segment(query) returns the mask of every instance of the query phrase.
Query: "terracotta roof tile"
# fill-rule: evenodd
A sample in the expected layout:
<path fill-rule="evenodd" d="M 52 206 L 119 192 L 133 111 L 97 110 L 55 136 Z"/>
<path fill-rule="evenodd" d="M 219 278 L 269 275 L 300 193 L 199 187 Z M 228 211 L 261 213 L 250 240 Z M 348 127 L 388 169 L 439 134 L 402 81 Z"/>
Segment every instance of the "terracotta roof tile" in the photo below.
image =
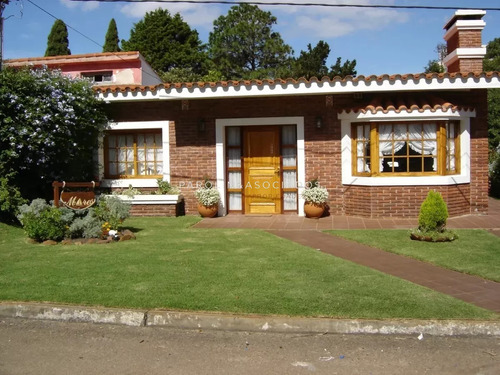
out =
<path fill-rule="evenodd" d="M 343 78 L 338 76 L 331 79 L 327 76 L 320 79 L 313 77 L 308 80 L 304 78 L 295 79 L 289 78 L 285 80 L 281 79 L 269 80 L 270 79 L 258 80 L 226 81 L 212 82 L 169 83 L 164 83 L 156 86 L 156 89 L 163 88 L 167 90 L 171 89 L 196 88 L 202 89 L 206 88 L 227 87 L 235 87 L 248 86 L 255 87 L 268 86 L 273 87 L 281 85 L 295 85 L 302 84 L 309 85 L 313 83 L 320 84 L 338 84 L 342 85 L 348 83 L 356 84 L 360 83 L 381 82 L 385 82 L 394 83 L 398 81 L 405 83 L 409 81 L 416 81 L 424 79 L 428 81 L 435 79 L 441 80 L 446 79 L 459 79 L 500 77 L 500 72 L 473 72 L 469 73 L 431 73 L 427 74 L 423 73 L 416 74 L 376 75 L 365 76 L 361 75 L 356 77 L 348 76 Z M 128 91 L 145 91 L 142 86 L 99 85 L 94 88 L 97 93 L 115 93 Z M 147 86 L 151 91 L 153 86 Z"/>
<path fill-rule="evenodd" d="M 397 94 L 380 94 L 368 99 L 364 102 L 350 108 L 341 108 L 341 112 L 349 113 L 353 112 L 370 113 L 374 114 L 380 112 L 386 114 L 391 111 L 398 113 L 405 111 L 409 113 L 414 111 L 423 112 L 427 110 L 434 112 L 441 110 L 445 111 L 449 110 L 456 111 L 462 110 L 467 111 L 474 111 L 473 107 L 454 104 L 441 97 L 434 94 L 424 93 L 399 93 Z"/>

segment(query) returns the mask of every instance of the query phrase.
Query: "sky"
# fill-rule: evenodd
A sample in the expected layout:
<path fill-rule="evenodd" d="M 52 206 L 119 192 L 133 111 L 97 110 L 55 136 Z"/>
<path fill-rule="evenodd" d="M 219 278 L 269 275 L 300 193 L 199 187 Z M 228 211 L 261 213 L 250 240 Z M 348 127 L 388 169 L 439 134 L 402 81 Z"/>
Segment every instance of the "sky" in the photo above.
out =
<path fill-rule="evenodd" d="M 273 31 L 279 32 L 286 43 L 292 46 L 296 56 L 310 44 L 314 47 L 320 40 L 327 41 L 331 50 L 327 66 L 334 64 L 338 56 L 343 61 L 357 59 L 357 75 L 421 73 L 430 60 L 437 59 L 436 45 L 443 43 L 444 25 L 452 16 L 455 10 L 435 10 L 303 7 L 287 5 L 283 6 L 258 6 L 271 13 L 278 19 Z M 105 36 L 111 17 L 116 20 L 120 40 L 129 39 L 131 29 L 146 13 L 160 7 L 167 8 L 172 14 L 179 13 L 192 29 L 196 29 L 204 43 L 208 43 L 208 36 L 213 27 L 213 21 L 221 15 L 226 15 L 231 5 L 213 4 L 167 4 L 159 2 L 127 2 L 117 1 L 113 2 L 58 0 L 12 0 L 4 11 L 3 54 L 4 59 L 43 56 L 47 45 L 47 37 L 56 18 L 62 19 L 68 26 L 70 51 L 74 54 L 102 52 Z M 500 0 L 284 0 L 288 2 L 316 2 L 336 4 L 435 5 L 451 7 L 500 8 Z M 500 36 L 500 11 L 489 10 L 484 18 L 486 25 L 483 35 L 483 45 Z M 275 2 L 281 0 L 259 0 L 265 2 Z"/>

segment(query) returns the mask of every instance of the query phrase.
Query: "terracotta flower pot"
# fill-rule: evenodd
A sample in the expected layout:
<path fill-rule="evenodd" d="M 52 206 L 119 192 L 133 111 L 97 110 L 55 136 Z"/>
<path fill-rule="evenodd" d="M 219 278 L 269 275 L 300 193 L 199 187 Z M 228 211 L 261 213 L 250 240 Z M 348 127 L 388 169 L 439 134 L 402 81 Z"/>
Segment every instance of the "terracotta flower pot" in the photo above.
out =
<path fill-rule="evenodd" d="M 323 214 L 325 209 L 325 205 L 323 204 L 318 204 L 311 202 L 305 202 L 304 206 L 304 210 L 306 217 L 311 218 L 320 218 Z"/>
<path fill-rule="evenodd" d="M 218 212 L 218 206 L 217 204 L 212 206 L 205 206 L 201 204 L 198 204 L 198 210 L 199 214 L 203 217 L 211 218 L 216 216 Z"/>

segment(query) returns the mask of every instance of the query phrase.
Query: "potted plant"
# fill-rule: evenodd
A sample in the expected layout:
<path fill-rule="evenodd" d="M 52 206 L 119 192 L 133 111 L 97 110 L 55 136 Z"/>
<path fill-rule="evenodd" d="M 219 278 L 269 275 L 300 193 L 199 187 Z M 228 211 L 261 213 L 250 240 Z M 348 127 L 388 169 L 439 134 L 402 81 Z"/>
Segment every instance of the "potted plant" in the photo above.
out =
<path fill-rule="evenodd" d="M 306 217 L 311 218 L 318 218 L 322 216 L 325 210 L 326 206 L 326 202 L 328 198 L 328 193 L 326 188 L 320 186 L 318 181 L 319 180 L 315 179 L 306 184 L 306 187 L 302 193 L 302 197 L 304 198 L 305 202 L 304 206 L 304 210 Z"/>
<path fill-rule="evenodd" d="M 208 179 L 205 179 L 203 186 L 195 192 L 195 196 L 198 201 L 198 211 L 202 217 L 213 217 L 217 215 L 218 211 L 218 205 L 220 200 L 220 196 L 219 192 Z"/>

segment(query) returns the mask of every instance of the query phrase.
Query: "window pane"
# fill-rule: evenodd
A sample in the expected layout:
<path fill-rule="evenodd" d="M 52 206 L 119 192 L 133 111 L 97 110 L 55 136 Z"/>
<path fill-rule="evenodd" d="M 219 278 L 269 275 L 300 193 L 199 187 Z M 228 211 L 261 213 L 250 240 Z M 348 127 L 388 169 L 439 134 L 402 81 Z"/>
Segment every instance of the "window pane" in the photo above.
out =
<path fill-rule="evenodd" d="M 296 149 L 294 148 L 284 148 L 282 152 L 283 156 L 283 166 L 286 167 L 295 167 L 296 165 Z"/>
<path fill-rule="evenodd" d="M 231 189 L 240 189 L 242 188 L 241 177 L 241 172 L 237 172 L 231 171 L 229 174 L 228 188 Z"/>
<path fill-rule="evenodd" d="M 240 193 L 230 193 L 229 196 L 229 210 L 242 210 L 242 194 Z"/>
<path fill-rule="evenodd" d="M 283 196 L 284 204 L 284 210 L 296 210 L 297 208 L 297 193 L 293 192 L 285 192 Z"/>
<path fill-rule="evenodd" d="M 119 175 L 136 176 L 161 175 L 163 170 L 162 165 L 163 154 L 162 152 L 161 133 L 146 133 L 132 132 L 128 134 L 117 134 L 108 136 L 107 143 L 108 147 L 107 153 L 109 162 L 108 169 L 108 173 L 113 176 Z M 134 163 L 138 163 L 136 171 Z"/>
<path fill-rule="evenodd" d="M 297 141 L 296 132 L 296 126 L 283 126 L 282 131 L 282 144 L 285 145 L 296 145 Z"/>
<path fill-rule="evenodd" d="M 241 149 L 237 148 L 232 148 L 228 149 L 228 166 L 230 167 L 237 168 L 241 167 Z"/>
<path fill-rule="evenodd" d="M 227 145 L 230 146 L 240 146 L 241 144 L 240 131 L 240 127 L 228 127 L 227 130 Z"/>
<path fill-rule="evenodd" d="M 292 188 L 296 189 L 297 187 L 297 182 L 296 171 L 283 171 L 283 187 L 286 188 Z"/>

